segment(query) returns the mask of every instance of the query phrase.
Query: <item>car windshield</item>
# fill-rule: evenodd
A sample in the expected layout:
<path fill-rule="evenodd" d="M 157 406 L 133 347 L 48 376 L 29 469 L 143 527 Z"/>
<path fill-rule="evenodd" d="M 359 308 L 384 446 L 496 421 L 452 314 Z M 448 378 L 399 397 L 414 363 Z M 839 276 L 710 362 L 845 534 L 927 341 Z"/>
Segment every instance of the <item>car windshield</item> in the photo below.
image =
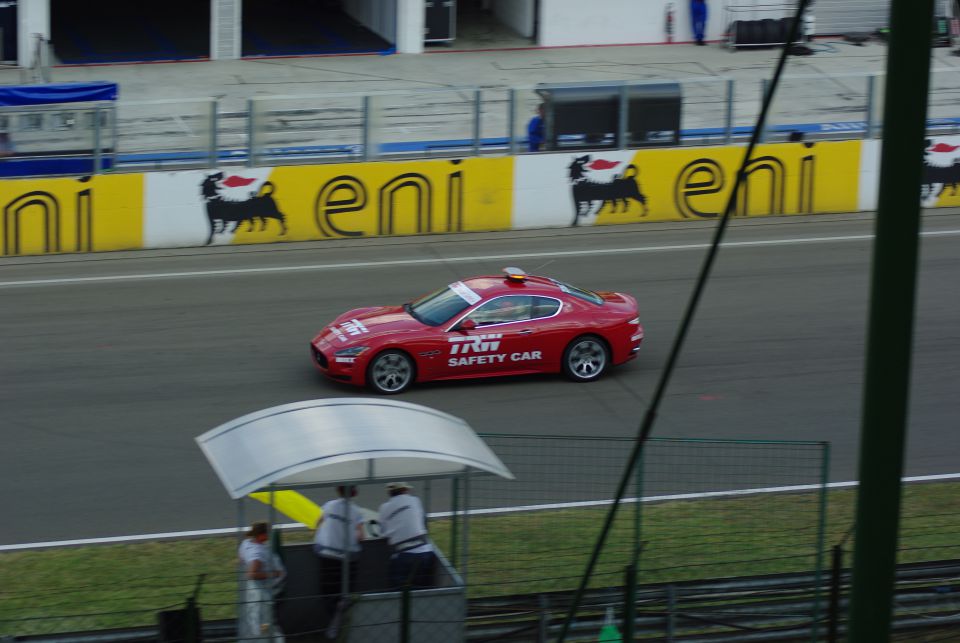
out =
<path fill-rule="evenodd" d="M 406 306 L 407 311 L 416 319 L 422 323 L 432 326 L 438 326 L 446 322 L 479 300 L 479 296 L 464 285 L 458 282 L 427 295 Z M 476 301 L 468 301 L 475 297 Z"/>
<path fill-rule="evenodd" d="M 561 291 L 583 300 L 599 305 L 603 305 L 603 300 L 601 296 L 594 292 L 565 283 L 555 279 L 550 280 L 559 287 Z"/>

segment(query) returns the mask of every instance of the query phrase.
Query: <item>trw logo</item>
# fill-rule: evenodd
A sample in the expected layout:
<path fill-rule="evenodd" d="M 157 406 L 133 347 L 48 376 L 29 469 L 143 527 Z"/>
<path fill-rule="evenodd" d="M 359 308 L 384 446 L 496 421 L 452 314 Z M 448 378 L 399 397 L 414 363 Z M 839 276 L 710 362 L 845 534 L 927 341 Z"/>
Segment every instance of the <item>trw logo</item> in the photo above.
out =
<path fill-rule="evenodd" d="M 488 334 L 466 337 L 449 337 L 448 340 L 451 344 L 451 354 L 483 353 L 496 351 L 499 347 L 502 334 Z"/>

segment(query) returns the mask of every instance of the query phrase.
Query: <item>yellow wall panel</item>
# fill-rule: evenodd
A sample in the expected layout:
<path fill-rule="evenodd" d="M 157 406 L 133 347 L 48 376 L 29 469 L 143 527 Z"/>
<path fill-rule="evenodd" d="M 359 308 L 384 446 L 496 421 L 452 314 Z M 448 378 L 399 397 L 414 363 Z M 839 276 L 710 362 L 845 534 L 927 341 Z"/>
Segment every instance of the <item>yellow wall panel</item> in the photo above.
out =
<path fill-rule="evenodd" d="M 0 203 L 3 221 L 0 231 L 3 256 L 136 249 L 143 247 L 143 175 L 101 175 L 92 177 L 14 180 L 0 181 Z"/>

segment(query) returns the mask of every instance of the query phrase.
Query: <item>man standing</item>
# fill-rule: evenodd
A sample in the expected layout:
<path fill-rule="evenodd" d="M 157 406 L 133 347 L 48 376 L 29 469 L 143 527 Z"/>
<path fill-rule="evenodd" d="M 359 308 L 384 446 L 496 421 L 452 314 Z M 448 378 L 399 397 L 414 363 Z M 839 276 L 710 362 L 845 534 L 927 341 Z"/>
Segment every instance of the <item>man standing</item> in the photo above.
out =
<path fill-rule="evenodd" d="M 536 114 L 529 122 L 527 128 L 527 132 L 528 152 L 534 152 L 540 151 L 544 141 L 544 105 L 542 103 L 538 105 Z"/>
<path fill-rule="evenodd" d="M 690 6 L 692 25 L 695 38 L 696 44 L 701 46 L 705 44 L 704 40 L 704 36 L 708 14 L 706 0 L 691 0 Z"/>
<path fill-rule="evenodd" d="M 322 507 L 322 513 L 318 523 L 313 547 L 319 561 L 319 579 L 323 607 L 328 619 L 333 619 L 342 593 L 343 561 L 348 560 L 348 590 L 355 587 L 361 547 L 359 541 L 363 535 L 363 519 L 360 509 L 350 498 L 356 496 L 357 490 L 355 486 L 337 486 L 338 498 L 327 502 Z"/>
<path fill-rule="evenodd" d="M 411 486 L 404 482 L 392 482 L 386 485 L 390 499 L 379 507 L 379 521 L 383 536 L 387 538 L 392 553 L 388 572 L 391 588 L 398 589 L 408 586 L 414 588 L 432 587 L 436 558 L 432 544 L 428 541 L 424 510 L 420 499 L 410 494 Z"/>

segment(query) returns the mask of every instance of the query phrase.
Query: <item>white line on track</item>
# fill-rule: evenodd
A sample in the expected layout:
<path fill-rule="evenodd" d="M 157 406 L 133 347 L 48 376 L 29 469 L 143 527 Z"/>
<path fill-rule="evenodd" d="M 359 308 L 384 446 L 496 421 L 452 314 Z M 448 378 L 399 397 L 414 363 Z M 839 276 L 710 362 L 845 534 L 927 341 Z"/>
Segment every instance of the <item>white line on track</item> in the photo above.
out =
<path fill-rule="evenodd" d="M 533 252 L 444 258 L 386 260 L 382 261 L 334 263 L 249 268 L 131 274 L 22 280 L 14 281 L 0 281 L 0 288 L 20 287 L 166 279 L 177 279 L 276 273 L 388 267 L 521 259 L 589 256 L 676 251 L 704 250 L 710 246 L 706 243 L 675 245 L 649 246 L 585 250 Z M 802 237 L 787 239 L 727 242 L 721 245 L 725 249 L 829 243 L 840 243 L 872 240 L 873 234 L 826 237 Z M 920 236 L 931 237 L 960 235 L 960 230 L 923 231 Z"/>
<path fill-rule="evenodd" d="M 152 541 L 235 534 L 246 529 L 234 527 L 213 529 L 134 535 L 18 544 L 0 545 L 0 551 L 30 550 L 101 544 L 120 544 L 141 541 Z M 799 485 L 731 490 L 654 496 L 639 498 L 627 498 L 621 501 L 628 504 L 640 502 L 644 503 L 767 494 L 812 491 L 820 488 L 819 484 Z M 466 513 L 470 515 L 484 515 L 588 507 L 607 506 L 613 503 L 612 498 L 599 500 L 531 505 L 471 510 Z M 960 479 L 960 473 L 948 473 L 901 478 L 903 483 L 943 481 Z M 829 483 L 825 486 L 830 489 L 849 488 L 859 486 L 857 480 Z M 429 514 L 429 518 L 443 518 L 453 516 L 452 512 L 437 512 Z M 274 525 L 280 529 L 303 528 L 299 523 Z"/>

